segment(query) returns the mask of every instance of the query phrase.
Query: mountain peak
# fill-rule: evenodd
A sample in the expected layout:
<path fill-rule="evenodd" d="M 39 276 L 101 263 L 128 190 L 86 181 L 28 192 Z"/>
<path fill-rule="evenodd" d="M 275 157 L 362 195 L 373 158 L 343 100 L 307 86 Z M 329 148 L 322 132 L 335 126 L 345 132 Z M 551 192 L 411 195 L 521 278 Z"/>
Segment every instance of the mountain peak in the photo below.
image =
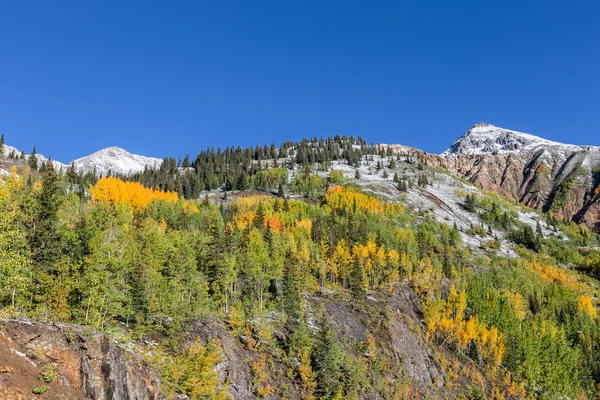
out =
<path fill-rule="evenodd" d="M 494 125 L 486 123 L 487 122 L 479 122 L 474 124 L 471 129 L 480 128 L 490 127 L 494 127 Z"/>
<path fill-rule="evenodd" d="M 450 155 L 454 154 L 459 155 L 488 154 L 517 153 L 534 151 L 540 146 L 563 147 L 573 147 L 575 146 L 550 141 L 534 135 L 529 134 L 506 129 L 482 122 L 476 124 L 451 145 L 442 155 Z"/>
<path fill-rule="evenodd" d="M 142 171 L 146 168 L 150 168 L 154 169 L 159 168 L 162 163 L 162 159 L 158 158 L 149 157 L 133 154 L 117 146 L 112 146 L 98 151 L 90 155 L 74 161 L 76 169 L 84 173 L 97 171 L 95 172 L 100 175 L 106 175 L 110 171 L 115 174 L 127 175 Z"/>

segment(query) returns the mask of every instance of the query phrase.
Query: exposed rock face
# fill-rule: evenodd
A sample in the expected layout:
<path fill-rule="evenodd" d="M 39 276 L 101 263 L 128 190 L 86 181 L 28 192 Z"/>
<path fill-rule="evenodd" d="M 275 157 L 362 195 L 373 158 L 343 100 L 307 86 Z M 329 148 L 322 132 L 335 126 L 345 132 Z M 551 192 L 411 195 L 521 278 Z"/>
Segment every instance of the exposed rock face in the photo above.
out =
<path fill-rule="evenodd" d="M 22 321 L 5 321 L 0 323 L 0 369 L 7 371 L 0 374 L 0 398 L 24 399 L 33 397 L 32 390 L 44 384 L 48 386 L 47 391 L 39 398 L 58 399 L 131 400 L 146 400 L 161 399 L 158 380 L 153 373 L 139 364 L 130 353 L 123 350 L 104 335 L 95 333 L 87 334 L 81 327 L 65 324 Z M 38 379 L 44 367 L 54 364 L 58 375 L 52 382 L 44 383 Z"/>
<path fill-rule="evenodd" d="M 395 363 L 404 367 L 410 377 L 422 388 L 428 388 L 433 391 L 443 384 L 443 376 L 433 358 L 431 349 L 425 340 L 421 322 L 423 314 L 420 301 L 414 291 L 404 283 L 396 286 L 391 294 L 378 293 L 371 296 L 363 303 L 358 308 L 356 302 L 348 302 L 329 300 L 325 301 L 325 309 L 328 317 L 339 338 L 344 342 L 364 343 L 369 333 L 373 335 L 381 348 Z M 387 321 L 387 324 L 379 325 L 380 321 Z"/>
<path fill-rule="evenodd" d="M 311 298 L 310 303 L 313 310 L 322 305 L 332 327 L 336 332 L 345 353 L 355 353 L 357 344 L 365 343 L 369 334 L 373 336 L 380 350 L 393 368 L 403 369 L 419 392 L 439 399 L 448 394 L 443 386 L 443 375 L 433 356 L 431 348 L 424 338 L 421 304 L 415 292 L 408 285 L 400 284 L 390 293 L 376 293 L 364 300 L 344 300 L 317 298 Z M 238 339 L 233 337 L 231 332 L 222 322 L 212 319 L 206 319 L 194 323 L 189 330 L 189 340 L 193 341 L 199 338 L 204 342 L 221 342 L 224 356 L 222 363 L 217 366 L 220 374 L 220 382 L 229 384 L 228 391 L 234 399 L 248 400 L 256 398 L 252 363 L 260 358 L 261 347 L 256 351 L 250 350 Z M 289 366 L 280 358 L 270 356 L 268 366 L 269 385 L 276 390 L 270 398 L 300 399 L 301 389 L 297 380 L 290 379 L 288 375 Z M 360 397 L 366 399 L 379 399 L 384 398 L 375 389 Z M 276 332 L 275 336 L 292 334 L 290 332 Z M 389 371 L 391 383 L 395 378 L 393 372 Z"/>
<path fill-rule="evenodd" d="M 440 165 L 452 172 L 469 180 L 485 190 L 494 192 L 521 202 L 530 207 L 550 212 L 562 218 L 572 219 L 576 222 L 585 224 L 596 231 L 600 231 L 600 193 L 598 189 L 600 174 L 597 166 L 591 170 L 583 166 L 579 160 L 585 156 L 577 153 L 571 154 L 565 161 L 555 158 L 543 158 L 543 153 L 525 153 L 521 154 L 471 155 L 448 156 L 443 158 L 432 157 L 431 161 Z"/>
<path fill-rule="evenodd" d="M 429 154 L 423 155 L 427 160 L 471 181 L 485 190 L 492 191 L 521 202 L 531 207 L 550 212 L 560 217 L 572 219 L 576 222 L 585 224 L 596 231 L 600 231 L 600 147 L 568 145 L 550 141 L 531 135 L 504 129 L 487 124 L 476 124 L 473 128 L 463 135 L 446 151 L 440 156 Z"/>
<path fill-rule="evenodd" d="M 195 322 L 190 328 L 190 340 L 200 338 L 205 342 L 220 342 L 223 350 L 223 361 L 217 366 L 220 376 L 221 383 L 229 382 L 229 387 L 228 391 L 234 398 L 242 400 L 246 399 L 250 400 L 255 398 L 252 387 L 253 383 L 253 379 L 249 363 L 256 359 L 256 355 L 243 347 L 239 340 L 233 337 L 231 333 L 225 325 L 219 321 L 214 319 L 208 319 Z"/>

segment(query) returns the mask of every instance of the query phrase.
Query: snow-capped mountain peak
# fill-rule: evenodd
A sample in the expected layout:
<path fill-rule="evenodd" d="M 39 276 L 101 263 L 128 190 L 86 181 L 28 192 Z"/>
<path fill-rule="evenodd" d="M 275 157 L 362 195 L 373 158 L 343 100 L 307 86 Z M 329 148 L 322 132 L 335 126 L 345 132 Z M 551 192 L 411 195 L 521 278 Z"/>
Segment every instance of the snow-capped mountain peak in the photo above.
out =
<path fill-rule="evenodd" d="M 148 157 L 134 154 L 115 146 L 113 146 L 98 151 L 88 156 L 78 159 L 73 162 L 77 170 L 84 173 L 96 171 L 97 175 L 105 175 L 110 171 L 114 174 L 121 174 L 126 175 L 142 171 L 146 168 L 156 169 L 159 168 L 163 160 L 159 158 Z"/>
<path fill-rule="evenodd" d="M 476 124 L 451 145 L 442 155 L 460 154 L 464 155 L 473 154 L 491 154 L 514 153 L 528 152 L 533 151 L 540 146 L 548 146 L 573 147 L 573 146 L 547 140 L 534 135 L 529 134 L 506 129 L 482 122 Z"/>

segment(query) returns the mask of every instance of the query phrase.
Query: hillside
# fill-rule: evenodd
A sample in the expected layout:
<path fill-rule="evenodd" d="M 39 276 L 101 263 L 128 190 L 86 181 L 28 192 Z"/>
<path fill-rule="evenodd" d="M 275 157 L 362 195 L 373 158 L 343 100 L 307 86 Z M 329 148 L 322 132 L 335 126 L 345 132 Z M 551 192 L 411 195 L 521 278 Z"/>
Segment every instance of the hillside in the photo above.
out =
<path fill-rule="evenodd" d="M 180 165 L 167 157 L 156 170 L 147 169 L 127 177 L 94 179 L 86 188 L 85 177 L 70 173 L 55 175 L 53 168 L 31 173 L 22 165 L 6 176 L 0 189 L 1 260 L 0 331 L 9 339 L 0 360 L 0 374 L 10 393 L 26 393 L 46 384 L 44 398 L 70 393 L 65 381 L 85 389 L 76 396 L 118 399 L 112 371 L 129 371 L 120 385 L 133 398 L 159 398 L 178 395 L 193 398 L 391 399 L 400 398 L 571 398 L 596 396 L 600 375 L 600 329 L 597 306 L 600 271 L 600 237 L 585 228 L 491 193 L 439 166 L 448 160 L 475 155 L 436 156 L 405 146 L 368 144 L 360 138 L 341 137 L 240 150 L 206 151 Z M 95 379 L 72 368 L 98 352 Z M 24 339 L 19 332 L 30 323 L 29 319 L 55 322 L 35 323 L 35 340 Z M 52 382 L 44 384 L 43 367 L 56 371 Z M 108 349 L 103 334 L 116 345 Z"/>

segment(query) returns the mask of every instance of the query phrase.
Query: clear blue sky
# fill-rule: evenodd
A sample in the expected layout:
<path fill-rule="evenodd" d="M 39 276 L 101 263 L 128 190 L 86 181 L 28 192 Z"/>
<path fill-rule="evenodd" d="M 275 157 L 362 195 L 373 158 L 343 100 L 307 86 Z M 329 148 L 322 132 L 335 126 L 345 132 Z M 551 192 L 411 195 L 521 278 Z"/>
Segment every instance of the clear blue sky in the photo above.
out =
<path fill-rule="evenodd" d="M 155 156 L 182 156 L 210 146 L 243 145 L 339 134 L 363 135 L 368 141 L 409 144 L 432 152 L 441 152 L 474 123 L 482 121 L 560 141 L 600 145 L 600 0 L 556 1 L 340 1 L 92 1 L 0 1 L 0 131 L 6 134 L 7 142 L 29 152 L 35 143 L 39 152 L 65 162 L 113 144 L 133 152 Z"/>

